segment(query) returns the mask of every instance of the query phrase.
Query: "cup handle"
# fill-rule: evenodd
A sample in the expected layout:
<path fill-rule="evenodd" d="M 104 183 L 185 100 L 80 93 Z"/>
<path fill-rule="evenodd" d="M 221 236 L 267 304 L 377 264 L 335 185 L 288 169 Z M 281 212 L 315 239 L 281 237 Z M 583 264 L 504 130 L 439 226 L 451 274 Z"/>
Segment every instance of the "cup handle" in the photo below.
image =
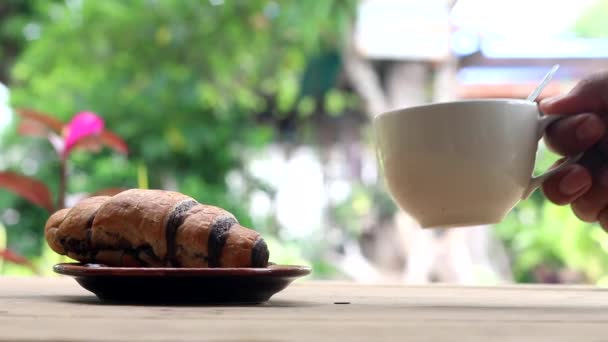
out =
<path fill-rule="evenodd" d="M 528 199 L 533 192 L 542 185 L 544 181 L 567 166 L 577 163 L 582 157 L 584 153 L 580 154 L 566 158 L 565 161 L 556 167 L 538 176 L 533 176 L 530 181 L 529 185 L 522 196 L 523 201 L 524 200 Z M 557 115 L 543 115 L 542 113 L 538 120 L 538 140 L 542 139 L 548 126 L 557 121 L 563 119 L 563 116 Z"/>

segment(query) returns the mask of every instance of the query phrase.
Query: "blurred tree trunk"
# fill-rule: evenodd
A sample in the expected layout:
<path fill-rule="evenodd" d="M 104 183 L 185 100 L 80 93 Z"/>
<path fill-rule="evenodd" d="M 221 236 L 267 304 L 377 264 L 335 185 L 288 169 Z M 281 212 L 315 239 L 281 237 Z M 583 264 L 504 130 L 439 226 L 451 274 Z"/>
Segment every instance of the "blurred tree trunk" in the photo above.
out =
<path fill-rule="evenodd" d="M 380 260 L 390 259 L 402 255 L 407 255 L 401 279 L 411 283 L 423 283 L 435 280 L 444 282 L 471 283 L 478 281 L 480 274 L 498 282 L 512 282 L 512 274 L 507 256 L 502 244 L 492 233 L 490 227 L 474 227 L 445 230 L 422 230 L 414 220 L 405 212 L 399 210 L 392 225 L 374 224 L 374 244 L 367 244 L 367 250 L 362 253 L 372 257 L 371 263 L 378 265 Z M 430 63 L 410 61 L 383 61 L 387 76 L 382 79 L 378 64 L 366 59 L 356 51 L 351 35 L 346 49 L 343 53 L 346 73 L 350 83 L 357 93 L 364 99 L 370 121 L 375 114 L 389 110 L 416 105 L 431 101 L 445 101 L 454 99 L 455 84 L 457 68 L 457 60 L 453 55 L 445 62 L 434 65 Z M 401 242 L 395 249 L 395 241 Z"/>

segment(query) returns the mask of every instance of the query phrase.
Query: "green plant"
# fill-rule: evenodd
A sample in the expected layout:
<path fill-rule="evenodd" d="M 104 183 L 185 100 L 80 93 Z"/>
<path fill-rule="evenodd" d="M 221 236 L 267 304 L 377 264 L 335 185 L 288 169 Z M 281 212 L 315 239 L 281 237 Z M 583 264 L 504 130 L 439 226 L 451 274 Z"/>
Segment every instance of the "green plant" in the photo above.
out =
<path fill-rule="evenodd" d="M 45 138 L 52 144 L 59 160 L 59 189 L 56 202 L 52 198 L 50 189 L 41 181 L 12 171 L 0 171 L 0 187 L 10 191 L 22 197 L 32 203 L 44 209 L 50 214 L 57 210 L 66 207 L 67 182 L 69 174 L 67 168 L 71 152 L 77 149 L 82 149 L 90 151 L 99 151 L 103 145 L 108 146 L 117 151 L 124 154 L 128 152 L 127 146 L 122 139 L 110 131 L 106 130 L 104 120 L 93 112 L 82 112 L 75 115 L 69 123 L 65 124 L 50 115 L 27 109 L 17 110 L 21 118 L 17 131 L 24 136 L 41 137 Z M 8 248 L 4 237 L 4 246 L 0 246 L 0 258 L 13 263 L 27 266 L 31 269 L 35 269 L 32 262 L 25 257 Z M 122 190 L 113 188 L 103 190 L 89 195 L 108 194 L 113 194 Z"/>
<path fill-rule="evenodd" d="M 605 280 L 608 270 L 608 236 L 598 225 L 585 223 L 578 219 L 572 212 L 570 206 L 559 206 L 547 201 L 539 189 L 529 200 L 521 202 L 508 216 L 503 222 L 497 225 L 496 230 L 507 246 L 512 255 L 513 267 L 516 279 L 521 282 L 539 282 L 537 271 L 542 269 L 544 274 L 550 271 L 553 281 L 565 281 L 560 278 L 560 273 L 568 272 L 573 273 L 580 273 L 577 280 L 598 283 Z M 538 173 L 546 169 L 557 159 L 556 155 L 541 146 L 537 168 Z"/>
<path fill-rule="evenodd" d="M 577 36 L 587 38 L 608 38 L 608 24 L 605 19 L 605 15 L 608 10 L 608 0 L 596 0 L 575 22 L 572 28 L 573 31 Z"/>
<path fill-rule="evenodd" d="M 69 114 L 84 108 L 103 114 L 105 120 L 114 124 L 113 129 L 129 144 L 129 159 L 123 159 L 104 150 L 98 154 L 76 153 L 71 156 L 69 188 L 73 192 L 93 192 L 98 188 L 117 186 L 134 187 L 136 178 L 148 187 L 177 190 L 205 202 L 223 207 L 234 213 L 245 226 L 252 223 L 248 211 L 250 194 L 260 187 L 246 174 L 244 191 L 231 191 L 226 176 L 234 170 L 244 172 L 243 162 L 252 151 L 284 138 L 290 139 L 302 131 L 302 121 L 312 121 L 323 104 L 336 113 L 349 101 L 334 91 L 340 78 L 340 51 L 345 29 L 350 25 L 356 0 L 298 1 L 246 0 L 217 2 L 194 0 L 166 1 L 134 0 L 130 1 L 108 0 L 58 1 L 32 0 L 16 33 L 21 35 L 26 25 L 38 27 L 40 35 L 24 42 L 10 73 L 11 104 L 15 107 L 43 108 L 67 122 Z M 21 216 L 18 224 L 7 224 L 9 240 L 29 257 L 44 255 L 44 246 L 39 244 L 44 217 L 42 211 L 11 195 L 0 193 L 0 207 L 14 208 Z M 21 140 L 10 132 L 1 141 L 21 157 L 5 162 L 15 169 L 21 166 L 27 153 L 45 157 L 50 152 L 47 145 Z M 32 175 L 43 181 L 54 194 L 59 188 L 59 182 L 53 171 L 60 167 L 57 161 L 49 160 Z M 273 228 L 262 224 L 253 227 L 265 233 L 274 233 Z M 299 107 L 306 107 L 308 116 L 299 115 Z"/>

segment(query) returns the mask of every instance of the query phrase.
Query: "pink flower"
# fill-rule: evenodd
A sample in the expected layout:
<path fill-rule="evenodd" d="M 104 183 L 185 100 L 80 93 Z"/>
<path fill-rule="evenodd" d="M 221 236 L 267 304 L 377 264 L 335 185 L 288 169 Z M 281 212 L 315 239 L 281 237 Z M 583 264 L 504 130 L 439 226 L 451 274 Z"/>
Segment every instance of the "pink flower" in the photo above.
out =
<path fill-rule="evenodd" d="M 94 113 L 90 112 L 80 112 L 74 116 L 70 122 L 64 127 L 63 134 L 65 144 L 63 151 L 63 157 L 66 157 L 72 149 L 82 142 L 86 142 L 87 138 L 93 138 L 93 140 L 98 140 L 96 139 L 104 130 L 104 120 Z"/>

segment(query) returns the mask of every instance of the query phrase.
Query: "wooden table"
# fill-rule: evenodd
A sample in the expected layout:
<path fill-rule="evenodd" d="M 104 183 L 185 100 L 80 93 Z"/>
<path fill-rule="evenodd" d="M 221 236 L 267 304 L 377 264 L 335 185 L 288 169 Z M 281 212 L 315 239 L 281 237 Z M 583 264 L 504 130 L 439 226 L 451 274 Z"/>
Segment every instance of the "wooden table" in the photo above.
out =
<path fill-rule="evenodd" d="M 67 278 L 0 278 L 0 341 L 246 341 L 420 341 L 608 341 L 608 290 L 589 287 L 552 287 L 530 286 L 495 287 L 461 287 L 440 285 L 426 286 L 380 286 L 300 281 L 296 283 L 273 298 L 269 303 L 255 306 L 174 306 L 168 307 L 146 306 L 117 306 L 100 304 L 94 296 L 79 287 L 74 280 Z M 343 301 L 350 304 L 334 304 Z"/>

